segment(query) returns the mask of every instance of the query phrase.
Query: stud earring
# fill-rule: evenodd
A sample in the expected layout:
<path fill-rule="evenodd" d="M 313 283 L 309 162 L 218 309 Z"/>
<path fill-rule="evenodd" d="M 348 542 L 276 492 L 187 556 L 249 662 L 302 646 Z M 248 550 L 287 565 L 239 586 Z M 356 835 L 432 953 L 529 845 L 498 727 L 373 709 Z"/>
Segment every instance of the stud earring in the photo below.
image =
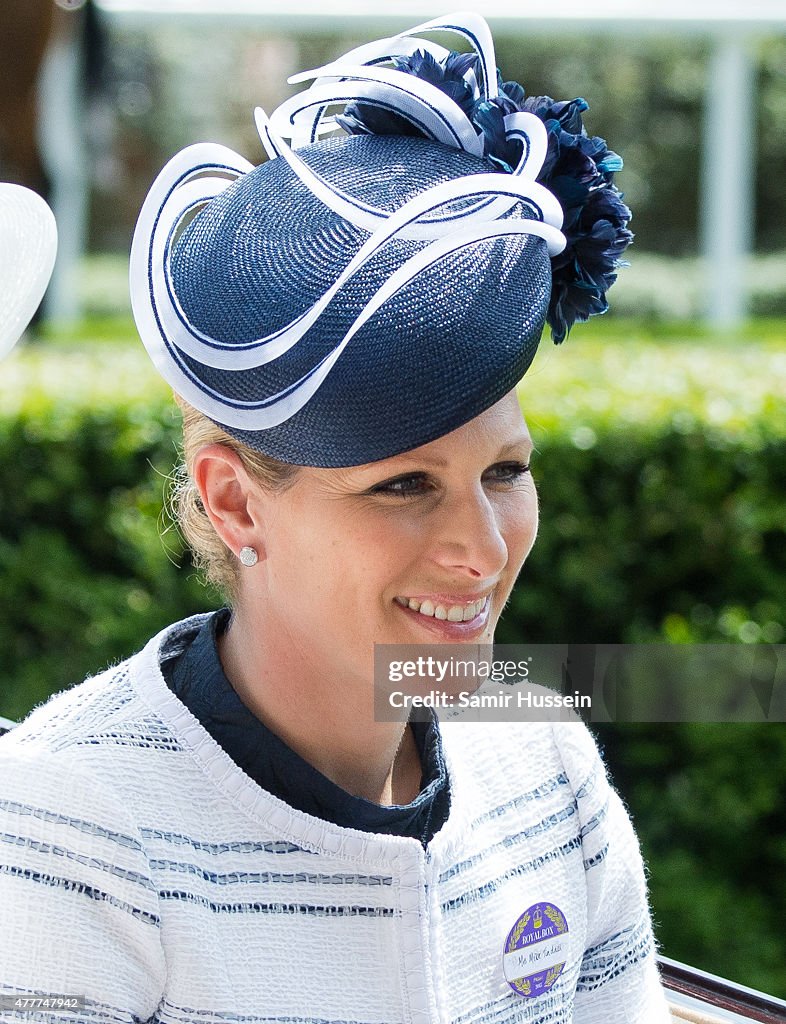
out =
<path fill-rule="evenodd" d="M 248 546 L 241 547 L 239 554 L 239 558 L 242 564 L 247 567 L 253 567 L 258 561 L 258 554 L 255 548 Z"/>

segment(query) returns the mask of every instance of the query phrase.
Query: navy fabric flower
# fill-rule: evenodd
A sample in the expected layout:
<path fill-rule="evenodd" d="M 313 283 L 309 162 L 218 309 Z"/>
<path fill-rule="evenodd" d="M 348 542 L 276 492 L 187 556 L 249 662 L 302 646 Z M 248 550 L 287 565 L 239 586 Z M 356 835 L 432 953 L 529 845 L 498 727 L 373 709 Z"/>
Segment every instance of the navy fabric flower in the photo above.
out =
<path fill-rule="evenodd" d="M 470 117 L 475 104 L 475 95 L 472 87 L 465 76 L 470 70 L 477 76 L 479 61 L 477 55 L 452 52 L 446 59 L 444 65 L 437 61 L 428 52 L 418 51 L 411 56 L 398 58 L 393 62 L 396 69 L 415 76 L 437 87 L 456 103 Z"/>
<path fill-rule="evenodd" d="M 479 63 L 477 55 L 452 52 L 443 65 L 436 61 L 428 52 L 418 51 L 414 55 L 394 58 L 394 67 L 398 70 L 416 77 L 437 87 L 449 97 L 469 116 L 475 104 L 475 97 L 472 89 L 464 76 L 468 70 L 476 71 Z M 367 103 L 352 101 L 345 109 L 342 115 L 337 115 L 336 121 L 350 134 L 394 135 L 423 137 L 424 133 L 411 122 L 396 112 Z"/>
<path fill-rule="evenodd" d="M 554 342 L 562 343 L 573 324 L 608 309 L 606 293 L 616 279 L 616 270 L 623 264 L 621 256 L 634 237 L 627 227 L 632 215 L 613 181 L 613 174 L 622 167 L 622 159 L 609 149 L 602 138 L 589 136 L 583 126 L 582 115 L 589 107 L 583 98 L 558 102 L 546 96 L 526 98 L 522 108 L 541 117 L 549 134 L 548 154 L 538 180 L 553 192 L 561 203 L 564 214 L 563 230 L 567 241 L 566 249 L 552 260 L 552 293 L 548 318 Z"/>
<path fill-rule="evenodd" d="M 574 323 L 608 310 L 606 293 L 617 278 L 616 269 L 625 265 L 621 257 L 634 236 L 627 227 L 632 216 L 612 178 L 624 166 L 620 157 L 609 149 L 604 139 L 587 135 L 582 116 L 589 106 L 583 98 L 557 102 L 549 96 L 527 97 L 520 83 L 503 81 L 498 71 L 498 96 L 487 100 L 477 98 L 466 73 L 478 71 L 478 59 L 475 55 L 452 53 L 442 63 L 420 50 L 411 56 L 394 59 L 395 68 L 433 84 L 457 103 L 483 137 L 485 156 L 502 171 L 511 174 L 521 157 L 522 143 L 507 137 L 504 120 L 508 114 L 523 111 L 533 113 L 543 121 L 548 134 L 548 152 L 537 180 L 558 198 L 564 213 L 563 232 L 567 240 L 566 249 L 552 260 L 552 290 L 548 319 L 555 344 L 564 341 Z M 349 133 L 422 135 L 412 123 L 396 113 L 368 104 L 351 103 L 337 120 Z"/>
<path fill-rule="evenodd" d="M 485 141 L 485 156 L 505 173 L 512 173 L 519 161 L 522 151 L 522 143 L 516 139 L 508 140 L 504 123 L 504 117 L 518 109 L 509 103 L 505 104 L 495 101 L 481 101 L 476 104 L 472 118 L 473 124 L 483 134 Z"/>

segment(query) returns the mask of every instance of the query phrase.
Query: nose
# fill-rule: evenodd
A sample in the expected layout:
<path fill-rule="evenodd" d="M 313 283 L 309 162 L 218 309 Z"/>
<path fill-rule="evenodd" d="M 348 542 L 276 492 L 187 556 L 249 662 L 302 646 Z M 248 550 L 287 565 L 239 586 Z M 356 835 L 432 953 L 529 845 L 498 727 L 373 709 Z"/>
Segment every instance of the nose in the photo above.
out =
<path fill-rule="evenodd" d="M 508 562 L 509 552 L 504 529 L 504 518 L 481 486 L 469 492 L 464 491 L 443 502 L 434 549 L 434 556 L 439 565 L 473 580 L 492 580 L 500 574 Z"/>

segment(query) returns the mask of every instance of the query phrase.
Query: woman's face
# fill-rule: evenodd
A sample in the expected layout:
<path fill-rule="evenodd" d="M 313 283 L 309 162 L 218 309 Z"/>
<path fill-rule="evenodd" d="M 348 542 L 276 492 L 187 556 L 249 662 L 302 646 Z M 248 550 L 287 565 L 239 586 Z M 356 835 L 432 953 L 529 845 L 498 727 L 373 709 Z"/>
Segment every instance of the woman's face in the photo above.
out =
<path fill-rule="evenodd" d="M 536 538 L 538 515 L 536 491 L 528 467 L 533 446 L 514 391 L 482 415 L 447 435 L 410 452 L 377 462 L 345 469 L 302 469 L 285 492 L 255 494 L 264 531 L 264 565 L 260 565 L 247 599 L 261 603 L 265 634 L 287 646 L 292 664 L 319 671 L 361 674 L 367 679 L 374 643 L 491 643 L 495 627 L 519 571 Z"/>

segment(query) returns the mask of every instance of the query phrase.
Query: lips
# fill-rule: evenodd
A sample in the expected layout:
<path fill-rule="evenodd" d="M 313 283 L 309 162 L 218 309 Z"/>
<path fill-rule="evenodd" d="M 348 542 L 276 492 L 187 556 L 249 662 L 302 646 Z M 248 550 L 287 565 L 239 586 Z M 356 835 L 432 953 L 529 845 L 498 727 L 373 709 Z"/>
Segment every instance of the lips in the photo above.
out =
<path fill-rule="evenodd" d="M 471 621 L 481 613 L 489 601 L 489 595 L 468 602 L 454 603 L 427 598 L 422 600 L 417 598 L 396 597 L 395 601 L 402 606 L 410 609 L 425 617 L 454 623 Z"/>

